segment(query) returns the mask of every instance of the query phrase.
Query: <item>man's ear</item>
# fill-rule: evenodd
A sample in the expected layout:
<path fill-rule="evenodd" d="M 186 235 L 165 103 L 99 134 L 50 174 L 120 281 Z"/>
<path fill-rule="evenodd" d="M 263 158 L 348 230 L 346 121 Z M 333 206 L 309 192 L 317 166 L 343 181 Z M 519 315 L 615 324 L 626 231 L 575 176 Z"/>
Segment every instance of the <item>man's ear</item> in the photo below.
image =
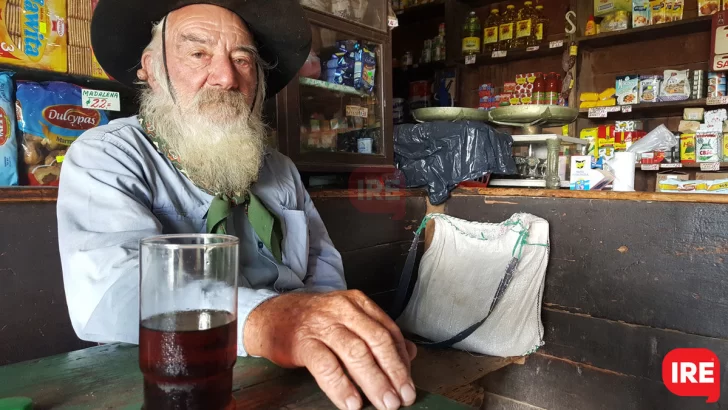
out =
<path fill-rule="evenodd" d="M 146 81 L 149 86 L 154 90 L 158 90 L 159 86 L 158 80 L 154 76 L 152 68 L 154 63 L 154 57 L 152 51 L 147 50 L 143 54 L 141 60 L 141 64 L 142 68 L 137 71 L 137 76 L 141 81 Z"/>

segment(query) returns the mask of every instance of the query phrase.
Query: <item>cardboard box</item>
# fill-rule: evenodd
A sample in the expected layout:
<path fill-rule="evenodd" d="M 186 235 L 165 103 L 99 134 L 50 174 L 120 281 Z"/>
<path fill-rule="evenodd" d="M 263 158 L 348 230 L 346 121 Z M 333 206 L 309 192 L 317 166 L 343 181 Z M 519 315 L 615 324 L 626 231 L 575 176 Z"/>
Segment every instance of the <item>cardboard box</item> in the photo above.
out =
<path fill-rule="evenodd" d="M 684 181 L 689 180 L 689 176 L 687 173 L 678 171 L 670 170 L 672 171 L 668 171 L 662 172 L 657 173 L 656 179 L 655 192 L 663 192 L 661 188 L 661 182 L 669 179 L 680 180 Z"/>
<path fill-rule="evenodd" d="M 695 179 L 698 180 L 711 180 L 728 179 L 728 172 L 696 172 L 696 175 Z"/>

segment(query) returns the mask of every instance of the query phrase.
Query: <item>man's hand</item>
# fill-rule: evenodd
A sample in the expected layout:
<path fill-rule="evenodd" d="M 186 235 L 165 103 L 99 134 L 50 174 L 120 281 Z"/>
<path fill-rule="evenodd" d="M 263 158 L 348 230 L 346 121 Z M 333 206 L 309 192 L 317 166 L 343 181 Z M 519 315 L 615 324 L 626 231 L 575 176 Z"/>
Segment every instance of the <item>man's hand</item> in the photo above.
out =
<path fill-rule="evenodd" d="M 244 341 L 247 352 L 251 355 L 264 357 L 281 366 L 288 367 L 306 367 L 315 378 L 318 384 L 337 407 L 349 410 L 362 408 L 362 399 L 350 378 L 360 387 L 375 407 L 380 410 L 396 409 L 403 405 L 411 405 L 415 400 L 415 389 L 410 374 L 410 362 L 417 352 L 414 344 L 405 340 L 396 324 L 372 301 L 359 291 L 353 290 L 322 294 L 300 293 L 291 293 L 272 298 L 262 304 L 249 315 L 244 330 Z"/>

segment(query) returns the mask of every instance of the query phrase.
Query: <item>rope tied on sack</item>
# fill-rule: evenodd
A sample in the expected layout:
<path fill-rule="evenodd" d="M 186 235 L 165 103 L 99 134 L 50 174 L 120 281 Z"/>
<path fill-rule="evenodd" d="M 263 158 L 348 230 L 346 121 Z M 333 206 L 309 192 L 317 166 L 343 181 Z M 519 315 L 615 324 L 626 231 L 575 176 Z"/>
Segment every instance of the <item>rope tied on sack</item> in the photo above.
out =
<path fill-rule="evenodd" d="M 488 311 L 484 318 L 448 339 L 440 342 L 421 341 L 417 342 L 434 348 L 448 348 L 466 339 L 484 323 L 493 311 L 508 287 L 520 260 L 525 246 L 539 246 L 549 248 L 549 243 L 528 243 L 529 231 L 520 219 L 504 221 L 501 225 L 505 227 L 510 231 L 518 234 L 511 253 L 512 257 L 498 286 Z M 479 235 L 462 230 L 448 219 L 446 215 L 438 213 L 433 213 L 425 216 L 415 233 L 397 290 L 391 316 L 397 318 L 404 310 L 411 279 L 419 237 L 429 221 L 435 219 L 447 222 L 455 231 L 467 237 L 482 241 L 492 240 L 502 235 L 502 232 L 489 238 L 481 231 Z"/>

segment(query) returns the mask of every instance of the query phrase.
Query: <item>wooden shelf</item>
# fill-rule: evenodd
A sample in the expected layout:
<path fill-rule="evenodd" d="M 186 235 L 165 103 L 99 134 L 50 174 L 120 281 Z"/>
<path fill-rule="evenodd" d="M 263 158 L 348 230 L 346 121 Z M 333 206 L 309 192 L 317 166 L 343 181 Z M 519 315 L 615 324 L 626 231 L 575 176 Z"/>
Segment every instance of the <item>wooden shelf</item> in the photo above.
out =
<path fill-rule="evenodd" d="M 507 50 L 507 53 L 505 57 L 492 57 L 492 53 L 483 54 L 483 53 L 476 55 L 476 63 L 468 65 L 474 67 L 485 65 L 496 65 L 521 60 L 539 58 L 563 54 L 564 46 L 552 48 L 549 47 L 550 41 L 555 41 L 552 39 L 541 44 L 537 50 L 529 51 L 526 49 Z M 457 60 L 457 64 L 464 64 L 466 60 L 462 57 Z M 564 45 L 566 45 L 568 41 L 564 40 Z"/>
<path fill-rule="evenodd" d="M 712 25 L 712 16 L 704 16 L 700 17 L 661 24 L 641 27 L 625 30 L 613 32 L 607 32 L 592 36 L 586 36 L 578 37 L 579 46 L 583 49 L 592 49 L 630 43 L 646 40 L 650 40 L 710 30 Z"/>
<path fill-rule="evenodd" d="M 659 164 L 661 169 L 657 170 L 642 170 L 641 168 L 642 164 L 636 164 L 636 169 L 641 170 L 647 172 L 660 172 L 672 170 L 691 169 L 700 169 L 701 165 L 700 163 L 680 163 L 679 166 L 673 166 L 677 164 Z M 728 168 L 728 163 L 724 162 L 720 162 L 720 169 Z M 707 172 L 712 172 L 710 171 L 704 171 Z"/>
<path fill-rule="evenodd" d="M 5 71 L 11 71 L 15 73 L 14 80 L 22 80 L 39 82 L 50 81 L 61 81 L 78 85 L 85 88 L 105 90 L 106 91 L 116 91 L 121 93 L 134 94 L 134 89 L 126 86 L 114 80 L 107 80 L 72 74 L 42 70 L 7 64 L 0 64 L 0 70 Z"/>
<path fill-rule="evenodd" d="M 594 120 L 633 119 L 638 118 L 658 116 L 673 116 L 682 115 L 684 108 L 697 107 L 704 107 L 709 109 L 722 107 L 717 105 L 706 106 L 706 99 L 694 99 L 682 101 L 648 103 L 644 103 L 631 105 L 632 111 L 627 113 L 619 111 L 615 112 L 609 112 L 606 118 L 590 118 Z M 589 109 L 579 109 L 579 118 L 588 118 Z"/>
<path fill-rule="evenodd" d="M 370 97 L 370 95 L 355 88 L 350 86 L 342 85 L 304 77 L 299 77 L 299 82 L 301 86 L 305 86 L 312 90 L 324 90 L 331 93 L 346 94 L 362 97 Z"/>
<path fill-rule="evenodd" d="M 395 13 L 398 20 L 399 26 L 401 26 L 421 21 L 439 18 L 444 22 L 445 16 L 445 0 L 435 0 L 434 2 L 409 7 L 403 10 L 398 11 Z"/>

